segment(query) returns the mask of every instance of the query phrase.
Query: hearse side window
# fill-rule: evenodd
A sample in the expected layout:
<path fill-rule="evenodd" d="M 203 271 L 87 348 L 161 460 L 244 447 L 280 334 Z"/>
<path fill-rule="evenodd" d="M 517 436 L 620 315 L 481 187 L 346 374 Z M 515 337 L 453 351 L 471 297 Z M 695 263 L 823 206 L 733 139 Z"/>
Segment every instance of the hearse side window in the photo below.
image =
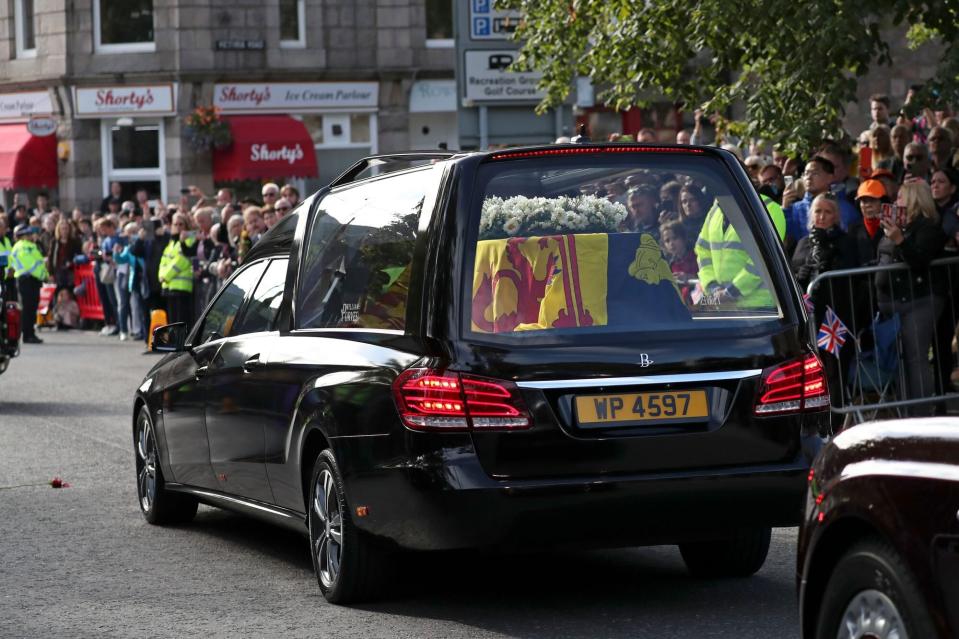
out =
<path fill-rule="evenodd" d="M 236 317 L 246 297 L 258 282 L 267 262 L 262 260 L 246 267 L 237 274 L 217 298 L 204 319 L 198 335 L 197 343 L 202 344 L 217 339 L 239 334 L 235 325 Z"/>
<path fill-rule="evenodd" d="M 430 168 L 350 186 L 328 194 L 320 204 L 308 236 L 305 258 L 299 276 L 297 299 L 297 328 L 355 328 L 404 329 L 409 281 L 418 222 L 430 180 Z"/>
<path fill-rule="evenodd" d="M 251 297 L 235 330 L 235 334 L 251 333 L 271 330 L 283 296 L 288 263 L 288 259 L 274 259 L 270 263 Z"/>
<path fill-rule="evenodd" d="M 475 242 L 464 322 L 473 334 L 495 334 L 496 339 L 541 342 L 556 334 L 586 335 L 733 328 L 778 321 L 782 318 L 775 288 L 747 215 L 766 215 L 765 211 L 749 212 L 734 178 L 720 162 L 710 158 L 679 155 L 624 154 L 620 157 L 588 156 L 489 163 L 481 167 L 472 214 Z"/>

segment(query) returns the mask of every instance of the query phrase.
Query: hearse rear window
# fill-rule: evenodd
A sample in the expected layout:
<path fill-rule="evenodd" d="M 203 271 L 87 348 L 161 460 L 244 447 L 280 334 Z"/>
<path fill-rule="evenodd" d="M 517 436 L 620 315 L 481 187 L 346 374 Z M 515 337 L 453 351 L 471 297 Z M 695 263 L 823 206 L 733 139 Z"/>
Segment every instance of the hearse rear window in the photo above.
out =
<path fill-rule="evenodd" d="M 490 161 L 480 167 L 472 214 L 475 243 L 468 303 L 470 332 L 522 338 L 555 333 L 662 331 L 716 327 L 735 327 L 779 320 L 782 313 L 764 260 L 742 211 L 744 204 L 737 186 L 721 162 L 707 157 L 640 153 L 604 158 L 601 154 L 554 158 Z"/>

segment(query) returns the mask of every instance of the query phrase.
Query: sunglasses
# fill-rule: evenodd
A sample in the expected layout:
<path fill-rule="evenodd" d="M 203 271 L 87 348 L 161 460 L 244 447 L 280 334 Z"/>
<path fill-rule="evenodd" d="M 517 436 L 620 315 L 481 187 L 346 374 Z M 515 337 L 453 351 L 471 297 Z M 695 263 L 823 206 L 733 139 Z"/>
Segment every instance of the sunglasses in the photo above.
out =
<path fill-rule="evenodd" d="M 278 211 L 288 211 L 292 208 L 290 207 L 276 207 L 275 210 Z"/>

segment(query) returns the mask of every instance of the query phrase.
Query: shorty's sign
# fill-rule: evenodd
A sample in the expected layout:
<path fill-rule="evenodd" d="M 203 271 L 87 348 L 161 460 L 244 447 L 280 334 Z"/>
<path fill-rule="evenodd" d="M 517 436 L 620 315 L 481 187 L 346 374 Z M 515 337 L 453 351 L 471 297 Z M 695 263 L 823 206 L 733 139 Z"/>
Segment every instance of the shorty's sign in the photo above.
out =
<path fill-rule="evenodd" d="M 464 98 L 474 102 L 538 102 L 546 95 L 536 87 L 542 77 L 540 73 L 507 71 L 508 67 L 517 59 L 519 53 L 515 50 L 470 50 L 465 52 L 464 79 Z"/>
<path fill-rule="evenodd" d="M 216 84 L 214 88 L 214 105 L 220 108 L 223 113 L 301 113 L 348 110 L 375 110 L 378 100 L 378 84 L 374 82 L 341 82 L 337 83 L 242 83 Z"/>
<path fill-rule="evenodd" d="M 306 157 L 302 147 L 299 143 L 292 146 L 286 145 L 272 145 L 265 143 L 251 145 L 250 160 L 253 162 L 285 162 L 292 165 Z"/>
<path fill-rule="evenodd" d="M 30 133 L 37 137 L 45 137 L 54 134 L 57 129 L 57 123 L 56 119 L 50 116 L 37 116 L 30 119 L 27 124 L 27 128 Z"/>
<path fill-rule="evenodd" d="M 132 85 L 89 87 L 73 87 L 75 115 L 79 118 L 98 118 L 116 116 L 159 116 L 174 115 L 176 111 L 174 84 L 163 84 L 159 85 Z"/>
<path fill-rule="evenodd" d="M 0 121 L 25 121 L 35 115 L 50 115 L 53 111 L 52 104 L 49 91 L 41 91 L 10 93 L 0 94 Z"/>

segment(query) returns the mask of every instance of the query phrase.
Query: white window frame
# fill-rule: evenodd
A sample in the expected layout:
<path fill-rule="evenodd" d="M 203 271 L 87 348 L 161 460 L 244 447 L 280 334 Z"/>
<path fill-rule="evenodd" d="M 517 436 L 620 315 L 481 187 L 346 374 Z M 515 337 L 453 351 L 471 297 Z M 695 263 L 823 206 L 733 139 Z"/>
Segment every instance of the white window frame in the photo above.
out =
<path fill-rule="evenodd" d="M 347 122 L 346 136 L 349 137 L 351 133 L 349 126 L 349 117 L 357 115 L 369 115 L 370 140 L 367 142 L 338 142 L 332 143 L 326 142 L 326 136 L 324 136 L 324 143 L 320 144 L 313 144 L 316 151 L 324 151 L 338 149 L 369 148 L 371 155 L 378 153 L 378 115 L 376 112 L 356 111 L 343 111 L 341 112 L 325 112 L 321 114 L 316 114 L 323 116 L 323 126 L 326 127 L 326 118 L 330 116 L 337 117 L 345 117 Z"/>
<path fill-rule="evenodd" d="M 451 38 L 431 38 L 427 37 L 425 40 L 425 47 L 429 49 L 442 49 L 455 48 L 455 39 Z M 452 0 L 452 2 L 456 2 L 458 0 Z M 456 25 L 451 25 L 452 29 Z"/>
<path fill-rule="evenodd" d="M 306 48 L 306 35 L 305 12 L 305 0 L 297 0 L 296 6 L 297 16 L 298 38 L 295 40 L 279 40 L 279 47 L 285 49 L 299 49 Z M 279 10 L 279 6 L 276 8 Z"/>
<path fill-rule="evenodd" d="M 139 52 L 152 52 L 156 51 L 156 34 L 155 13 L 153 14 L 154 18 L 154 40 L 149 42 L 141 42 L 119 43 L 106 44 L 102 43 L 101 17 L 100 6 L 101 0 L 92 0 L 93 12 L 94 52 L 108 54 Z"/>
<path fill-rule="evenodd" d="M 109 193 L 109 186 L 112 181 L 126 182 L 133 181 L 155 181 L 160 183 L 160 200 L 167 202 L 167 187 L 165 145 L 165 127 L 163 118 L 143 118 L 135 119 L 133 124 L 148 125 L 158 125 L 158 158 L 159 168 L 113 169 L 112 128 L 118 124 L 118 118 L 101 120 L 102 193 Z"/>
<path fill-rule="evenodd" d="M 37 55 L 36 42 L 37 38 L 36 21 L 36 4 L 34 7 L 34 14 L 33 18 L 34 22 L 34 48 L 28 49 L 23 48 L 24 38 L 24 19 L 23 4 L 24 0 L 15 0 L 14 7 L 15 36 L 16 46 L 16 58 L 35 58 Z"/>

